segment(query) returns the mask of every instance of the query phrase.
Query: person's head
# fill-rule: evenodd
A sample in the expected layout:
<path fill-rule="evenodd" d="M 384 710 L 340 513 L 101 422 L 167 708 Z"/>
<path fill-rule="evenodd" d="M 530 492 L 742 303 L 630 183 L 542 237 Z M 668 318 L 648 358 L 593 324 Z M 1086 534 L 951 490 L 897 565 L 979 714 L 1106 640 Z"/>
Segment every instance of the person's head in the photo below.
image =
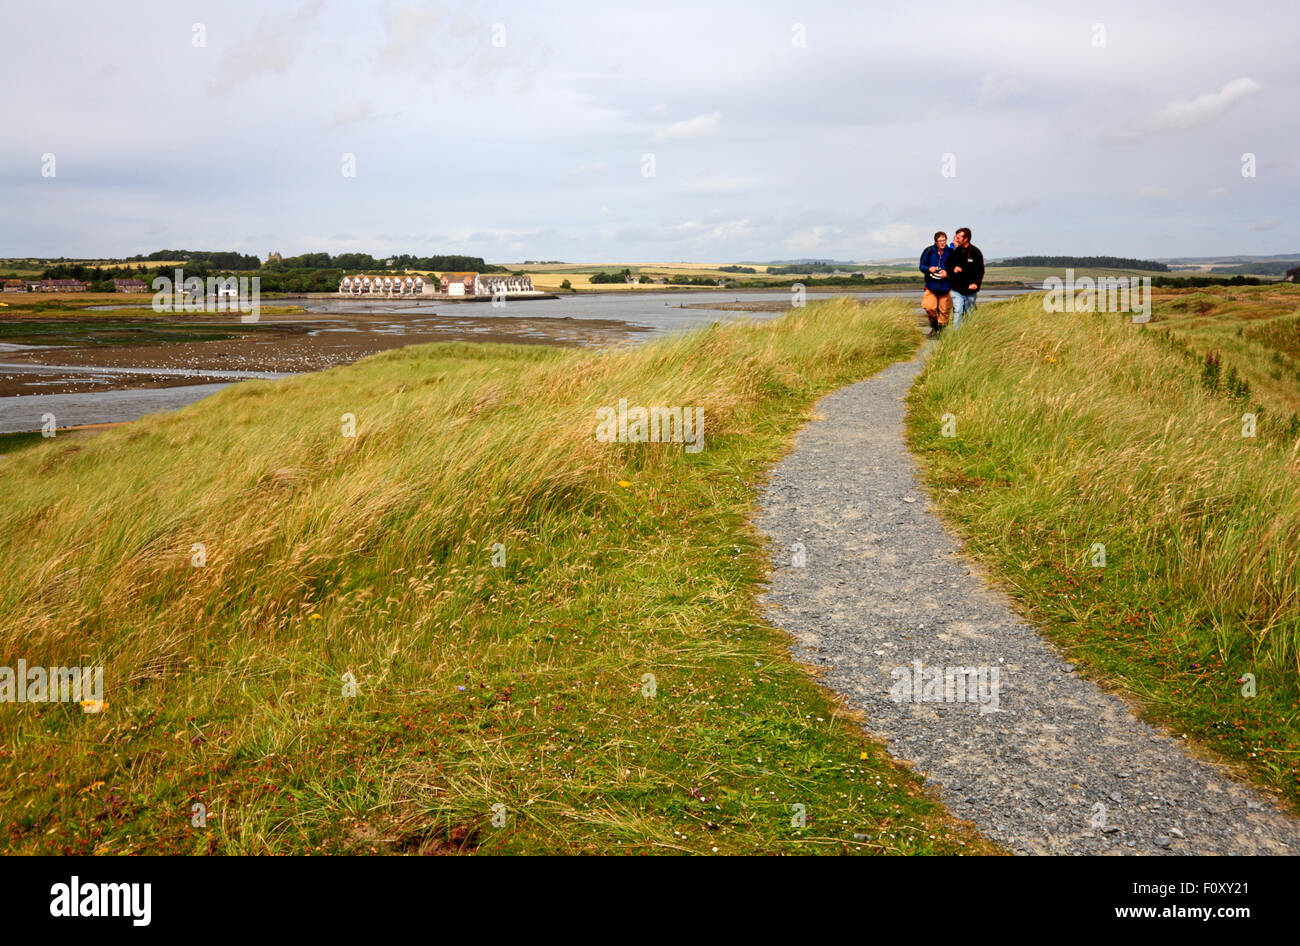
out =
<path fill-rule="evenodd" d="M 935 246 L 940 250 L 944 249 L 947 243 L 947 234 L 943 231 L 937 231 L 934 236 Z"/>
<path fill-rule="evenodd" d="M 971 238 L 971 232 L 969 228 L 963 227 L 956 230 L 954 234 L 954 245 L 960 247 L 964 247 L 970 244 Z"/>

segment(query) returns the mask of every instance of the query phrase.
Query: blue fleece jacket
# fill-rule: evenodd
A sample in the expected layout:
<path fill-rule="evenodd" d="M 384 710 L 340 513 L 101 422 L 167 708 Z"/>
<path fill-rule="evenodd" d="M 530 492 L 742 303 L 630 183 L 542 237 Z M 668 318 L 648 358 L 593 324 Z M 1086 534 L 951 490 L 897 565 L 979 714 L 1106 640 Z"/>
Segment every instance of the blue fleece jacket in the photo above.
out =
<path fill-rule="evenodd" d="M 946 270 L 948 258 L 951 254 L 951 246 L 946 246 L 941 253 L 934 244 L 924 250 L 920 258 L 919 269 L 925 276 L 925 288 L 933 292 L 940 293 L 946 293 L 950 291 L 950 284 L 948 278 L 936 279 L 929 273 L 929 267 L 934 266 Z"/>

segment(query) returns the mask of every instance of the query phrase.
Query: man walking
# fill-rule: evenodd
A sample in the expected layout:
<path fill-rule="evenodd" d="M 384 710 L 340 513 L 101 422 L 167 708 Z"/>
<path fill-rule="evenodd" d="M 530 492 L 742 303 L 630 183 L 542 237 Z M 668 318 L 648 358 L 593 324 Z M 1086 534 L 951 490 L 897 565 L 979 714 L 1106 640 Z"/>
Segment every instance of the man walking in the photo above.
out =
<path fill-rule="evenodd" d="M 931 336 L 937 336 L 948 323 L 953 309 L 947 265 L 952 250 L 947 245 L 947 234 L 940 230 L 934 236 L 934 244 L 924 250 L 920 258 L 919 268 L 926 278 L 922 304 L 931 325 Z"/>
<path fill-rule="evenodd" d="M 948 259 L 949 279 L 952 292 L 952 324 L 955 330 L 961 326 L 963 315 L 972 312 L 976 306 L 977 294 L 984 278 L 985 268 L 982 252 L 971 243 L 971 229 L 964 227 L 955 231 L 953 245 Z"/>

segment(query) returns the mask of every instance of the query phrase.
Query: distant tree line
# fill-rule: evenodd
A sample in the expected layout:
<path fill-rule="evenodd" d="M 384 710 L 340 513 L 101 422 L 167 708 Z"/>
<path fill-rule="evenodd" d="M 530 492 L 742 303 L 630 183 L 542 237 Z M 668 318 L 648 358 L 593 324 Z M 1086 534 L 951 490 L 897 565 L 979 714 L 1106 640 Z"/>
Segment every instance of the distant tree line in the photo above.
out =
<path fill-rule="evenodd" d="M 92 266 L 83 261 L 56 262 L 42 271 L 42 279 L 78 279 L 89 283 L 97 291 L 113 291 L 113 278 L 137 278 L 150 285 L 157 276 L 174 277 L 175 268 L 182 269 L 186 277 L 224 276 L 242 274 L 259 276 L 261 292 L 330 292 L 336 290 L 343 274 L 364 272 L 463 271 L 486 273 L 507 272 L 505 267 L 487 264 L 483 258 L 463 255 L 437 255 L 425 257 L 403 254 L 381 259 L 362 253 L 349 253 L 332 256 L 327 253 L 310 253 L 263 262 L 257 256 L 232 252 L 161 250 L 145 255 L 132 256 L 117 266 Z"/>
<path fill-rule="evenodd" d="M 737 265 L 728 265 L 719 267 L 719 271 L 732 273 L 749 274 L 756 274 L 757 270 L 753 267 Z"/>
<path fill-rule="evenodd" d="M 364 253 L 347 253 L 334 256 L 328 253 L 310 253 L 274 259 L 264 262 L 255 255 L 232 252 L 197 251 L 179 249 L 157 251 L 127 258 L 126 262 L 131 263 L 180 261 L 186 265 L 204 265 L 213 270 L 252 271 L 263 269 L 362 269 L 372 270 L 389 268 L 386 261 L 393 260 L 393 269 L 414 270 L 504 272 L 506 268 L 487 264 L 483 258 L 464 255 L 437 255 L 425 257 L 403 254 L 380 258 Z"/>
<path fill-rule="evenodd" d="M 1170 272 L 1168 265 L 1150 260 L 1105 256 L 1021 256 L 996 261 L 993 265 L 1004 266 L 1094 268 L 1118 268 L 1157 272 Z"/>
<path fill-rule="evenodd" d="M 102 267 L 90 266 L 80 262 L 66 262 L 53 264 L 42 271 L 41 279 L 75 279 L 91 283 L 106 282 L 111 290 L 113 278 L 125 279 L 130 278 L 145 280 L 152 278 L 152 271 L 141 263 L 133 267 L 126 265 L 111 267 Z M 170 271 L 165 266 L 158 271 Z"/>
<path fill-rule="evenodd" d="M 208 251 L 183 250 L 161 250 L 145 255 L 139 255 L 127 258 L 127 262 L 190 261 L 203 262 L 215 269 L 244 271 L 257 269 L 260 265 L 259 256 L 234 252 Z"/>
<path fill-rule="evenodd" d="M 780 266 L 768 266 L 766 274 L 778 276 L 819 273 L 826 274 L 842 272 L 856 268 L 842 264 L 814 262 Z"/>
<path fill-rule="evenodd" d="M 90 284 L 94 292 L 114 292 L 113 279 L 133 278 L 142 280 L 151 291 L 153 279 L 163 276 L 173 280 L 176 268 L 181 268 L 186 278 L 195 277 L 206 280 L 208 276 L 226 276 L 239 274 L 254 275 L 260 279 L 259 290 L 263 292 L 331 292 L 336 290 L 344 273 L 342 269 L 298 269 L 294 270 L 272 269 L 256 269 L 252 271 L 238 271 L 211 265 L 203 260 L 189 260 L 182 263 L 148 267 L 140 262 L 133 267 L 125 265 L 99 268 L 79 263 L 56 264 L 43 271 L 42 278 L 55 279 L 78 279 Z"/>
<path fill-rule="evenodd" d="M 1239 275 L 1233 276 L 1209 276 L 1168 277 L 1160 276 L 1152 278 L 1152 286 L 1158 288 L 1201 288 L 1215 286 L 1254 286 L 1264 284 L 1267 280 Z"/>
<path fill-rule="evenodd" d="M 327 253 L 309 253 L 268 262 L 261 265 L 262 270 L 333 269 L 356 271 L 382 271 L 390 268 L 396 271 L 431 270 L 439 272 L 460 271 L 485 273 L 506 272 L 506 267 L 487 264 L 483 258 L 463 255 L 439 255 L 420 257 L 408 254 L 400 254 L 380 259 L 364 253 L 349 253 L 332 256 Z M 388 259 L 392 259 L 392 266 L 388 267 Z"/>

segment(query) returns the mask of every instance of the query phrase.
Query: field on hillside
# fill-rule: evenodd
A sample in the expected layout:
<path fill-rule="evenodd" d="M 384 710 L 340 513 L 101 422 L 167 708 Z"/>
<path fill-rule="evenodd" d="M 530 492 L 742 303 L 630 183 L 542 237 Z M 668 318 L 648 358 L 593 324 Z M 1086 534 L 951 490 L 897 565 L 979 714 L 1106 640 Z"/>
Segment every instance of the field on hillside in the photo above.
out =
<path fill-rule="evenodd" d="M 0 259 L 0 272 L 14 277 L 33 278 L 39 277 L 47 265 L 40 261 L 28 259 Z"/>
<path fill-rule="evenodd" d="M 1065 267 L 1040 266 L 1002 266 L 989 263 L 986 267 L 986 282 L 1008 282 L 1041 287 L 1046 279 L 1053 277 L 1065 279 Z M 1154 273 L 1148 270 L 1140 270 L 1115 267 L 1081 267 L 1074 269 L 1075 278 L 1088 277 L 1095 279 L 1102 276 L 1124 277 L 1128 276 L 1145 277 L 1154 277 L 1158 275 L 1174 275 Z"/>
<path fill-rule="evenodd" d="M 1300 285 L 1280 283 L 1266 286 L 1212 287 L 1198 290 L 1154 291 L 1152 328 L 1170 334 L 1203 361 L 1213 355 L 1220 363 L 1219 373 L 1225 384 L 1230 372 L 1241 376 L 1250 386 L 1249 402 L 1266 413 L 1284 419 L 1300 412 Z"/>
<path fill-rule="evenodd" d="M 512 270 L 521 269 L 531 277 L 535 288 L 556 292 L 567 291 L 561 289 L 562 282 L 568 280 L 573 291 L 635 291 L 709 289 L 709 286 L 675 286 L 653 282 L 652 277 L 670 278 L 676 275 L 731 280 L 760 278 L 765 267 L 757 265 L 758 274 L 725 273 L 717 267 L 728 264 L 655 263 L 592 263 L 588 264 L 556 264 L 539 266 L 534 264 L 505 264 Z M 637 285 L 623 282 L 591 284 L 591 276 L 599 272 L 617 273 L 626 268 L 647 281 Z"/>
<path fill-rule="evenodd" d="M 711 288 L 707 286 L 660 285 L 652 283 L 635 286 L 625 283 L 590 283 L 590 277 L 598 272 L 620 272 L 627 268 L 640 277 L 663 277 L 670 280 L 673 276 L 700 277 L 716 279 L 770 282 L 774 285 L 783 287 L 789 283 L 791 275 L 769 275 L 767 264 L 687 263 L 652 263 L 620 262 L 615 263 L 549 264 L 505 264 L 511 270 L 521 269 L 529 274 L 535 287 L 549 291 L 561 291 L 561 283 L 567 278 L 574 291 L 630 291 L 651 289 L 696 290 Z M 914 268 L 886 266 L 855 268 L 866 276 L 913 276 Z M 740 265 L 755 269 L 755 273 L 729 272 L 721 268 L 728 265 Z"/>
<path fill-rule="evenodd" d="M 636 273 L 648 271 L 663 275 L 698 275 L 719 277 L 751 274 L 726 273 L 719 267 L 738 264 L 719 263 L 659 262 L 590 262 L 582 263 L 537 264 L 515 263 L 501 264 L 512 270 L 522 269 L 530 273 L 586 274 L 601 271 L 619 271 L 627 267 Z M 762 264 L 743 264 L 755 269 L 761 274 L 768 268 Z"/>
<path fill-rule="evenodd" d="M 767 559 L 747 521 L 761 477 L 818 396 L 914 352 L 918 339 L 910 302 L 814 304 L 771 322 L 719 324 L 689 336 L 603 352 L 450 343 L 388 351 L 351 366 L 274 382 L 244 382 L 177 413 L 151 417 L 91 437 L 15 444 L 0 466 L 6 501 L 0 520 L 0 649 L 33 665 L 104 665 L 104 708 L 92 714 L 75 705 L 6 704 L 0 714 L 0 811 L 10 852 L 134 853 L 447 852 L 948 853 L 991 849 L 967 827 L 953 821 L 790 657 L 785 637 L 762 623 L 753 596 Z M 677 443 L 609 443 L 596 440 L 596 408 L 629 403 L 702 409 L 702 451 Z"/>
<path fill-rule="evenodd" d="M 0 273 L 10 274 L 23 277 L 38 277 L 47 269 L 58 263 L 54 260 L 23 258 L 0 259 Z M 73 261 L 89 268 L 102 269 L 118 268 L 125 265 L 134 269 L 140 262 L 126 262 L 119 260 L 77 260 Z M 151 270 L 160 266 L 183 266 L 185 261 L 151 261 L 142 263 L 146 268 Z"/>
<path fill-rule="evenodd" d="M 709 287 L 674 287 L 648 282 L 636 285 L 625 282 L 591 284 L 590 278 L 597 270 L 582 273 L 536 272 L 526 270 L 532 281 L 534 288 L 542 291 L 562 293 L 569 291 L 561 287 L 567 279 L 573 291 L 623 292 L 628 291 L 662 291 L 666 289 L 685 288 L 705 289 Z"/>
<path fill-rule="evenodd" d="M 1297 397 L 1293 329 L 1300 314 L 1300 288 L 1287 286 L 1159 294 L 1149 326 L 1133 325 L 1127 315 L 1045 313 L 1039 295 L 982 307 L 960 331 L 945 336 L 910 397 L 909 434 L 935 501 L 964 536 L 967 548 L 1009 589 L 1028 617 L 1043 624 L 1071 660 L 1138 701 L 1147 717 L 1188 734 L 1295 804 L 1300 800 L 1300 431 L 1282 412 Z M 1245 393 L 1224 381 L 1231 362 L 1247 377 L 1284 366 L 1273 387 Z M 1172 337 L 1225 353 L 1217 384 L 1205 374 L 1203 356 L 1167 341 Z M 1245 422 L 1259 396 L 1278 407 L 1263 411 L 1253 429 Z M 943 420 L 950 415 L 956 435 L 944 436 Z"/>

